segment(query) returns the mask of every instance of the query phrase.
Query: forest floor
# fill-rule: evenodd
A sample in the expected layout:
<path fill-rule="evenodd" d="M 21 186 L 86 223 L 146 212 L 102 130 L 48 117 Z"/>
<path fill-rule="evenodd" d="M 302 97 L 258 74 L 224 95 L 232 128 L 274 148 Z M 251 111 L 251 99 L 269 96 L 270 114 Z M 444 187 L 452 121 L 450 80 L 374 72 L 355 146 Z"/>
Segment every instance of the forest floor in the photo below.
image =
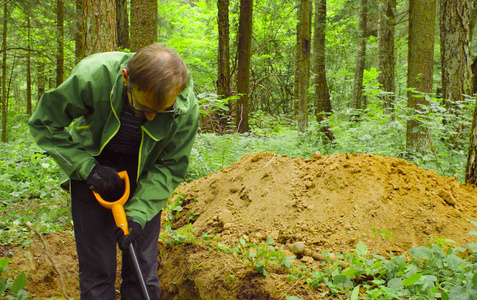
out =
<path fill-rule="evenodd" d="M 443 238 L 454 240 L 457 244 L 475 242 L 476 237 L 467 233 L 476 229 L 470 222 L 477 218 L 477 187 L 458 183 L 454 177 L 443 177 L 400 159 L 371 155 L 345 154 L 325 156 L 315 152 L 312 159 L 296 159 L 270 153 L 256 153 L 243 156 L 241 160 L 213 174 L 179 187 L 171 201 L 178 218 L 171 219 L 169 214 L 163 214 L 163 224 L 172 223 L 174 234 L 163 229 L 164 234 L 159 242 L 160 277 L 163 299 L 286 299 L 286 295 L 292 295 L 305 299 L 321 299 L 327 287 L 315 288 L 301 280 L 288 281 L 289 270 L 271 260 L 266 267 L 267 275 L 260 274 L 246 257 L 252 252 L 259 253 L 261 245 L 269 242 L 284 255 L 291 256 L 293 265 L 305 266 L 309 270 L 322 268 L 323 251 L 330 253 L 352 253 L 361 239 L 371 252 L 385 256 L 405 254 L 408 249 L 430 243 Z M 65 288 L 67 295 L 79 298 L 77 266 L 74 240 L 70 232 L 59 234 L 46 234 L 45 238 L 50 254 L 63 277 L 62 284 L 37 237 L 29 248 L 16 250 L 9 268 L 26 271 L 29 278 L 26 288 L 31 295 L 45 299 L 52 297 L 62 298 L 61 286 Z M 232 249 L 242 244 L 242 255 Z"/>

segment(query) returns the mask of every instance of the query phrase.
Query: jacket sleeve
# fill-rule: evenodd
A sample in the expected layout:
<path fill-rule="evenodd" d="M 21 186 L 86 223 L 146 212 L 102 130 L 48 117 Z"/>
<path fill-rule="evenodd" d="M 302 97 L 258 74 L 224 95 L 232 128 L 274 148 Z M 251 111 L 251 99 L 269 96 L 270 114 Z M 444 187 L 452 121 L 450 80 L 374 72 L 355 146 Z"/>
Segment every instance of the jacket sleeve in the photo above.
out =
<path fill-rule="evenodd" d="M 199 113 L 194 94 L 191 87 L 188 94 L 189 101 L 193 104 L 186 116 L 186 120 L 182 124 L 171 141 L 165 147 L 162 155 L 158 159 L 155 164 L 146 170 L 146 174 L 140 178 L 136 191 L 129 201 L 125 205 L 125 210 L 128 217 L 130 217 L 144 228 L 146 222 L 151 220 L 155 216 L 166 206 L 169 198 L 177 187 L 181 184 L 185 177 L 189 163 L 189 159 L 195 138 L 197 134 L 199 123 Z"/>
<path fill-rule="evenodd" d="M 89 103 L 92 98 L 89 86 L 73 71 L 70 77 L 56 89 L 46 92 L 42 97 L 35 112 L 28 122 L 32 136 L 41 149 L 46 150 L 70 178 L 78 180 L 84 180 L 91 171 L 95 164 L 95 160 L 90 154 L 86 152 L 83 146 L 72 138 L 67 128 L 71 124 L 74 119 L 84 115 L 91 111 L 92 103 Z"/>

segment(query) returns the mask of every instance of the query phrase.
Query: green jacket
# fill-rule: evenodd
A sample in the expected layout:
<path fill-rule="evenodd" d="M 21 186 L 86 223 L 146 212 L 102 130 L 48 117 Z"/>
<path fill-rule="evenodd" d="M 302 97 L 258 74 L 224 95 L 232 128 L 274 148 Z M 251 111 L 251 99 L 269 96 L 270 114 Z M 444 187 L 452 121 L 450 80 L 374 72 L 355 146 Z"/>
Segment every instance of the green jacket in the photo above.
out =
<path fill-rule="evenodd" d="M 57 88 L 44 94 L 29 122 L 31 133 L 38 145 L 49 153 L 70 179 L 85 180 L 97 162 L 94 157 L 98 155 L 118 131 L 120 126 L 119 115 L 123 108 L 122 94 L 124 85 L 121 71 L 133 53 L 110 52 L 93 55 L 84 59 L 73 70 L 69 78 Z M 137 189 L 125 206 L 126 215 L 143 226 L 163 209 L 174 190 L 183 180 L 185 176 L 193 143 L 198 130 L 199 116 L 197 103 L 193 91 L 192 79 L 188 86 L 177 98 L 175 113 L 158 114 L 152 121 L 147 121 L 142 127 L 142 138 L 139 153 L 138 164 Z"/>

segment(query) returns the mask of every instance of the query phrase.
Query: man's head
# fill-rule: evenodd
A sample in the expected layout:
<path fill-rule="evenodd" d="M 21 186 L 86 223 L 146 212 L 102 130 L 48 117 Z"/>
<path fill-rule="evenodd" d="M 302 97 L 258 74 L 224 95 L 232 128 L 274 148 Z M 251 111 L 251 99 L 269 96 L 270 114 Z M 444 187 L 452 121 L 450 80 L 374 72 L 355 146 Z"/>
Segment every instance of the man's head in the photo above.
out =
<path fill-rule="evenodd" d="M 147 117 L 148 120 L 153 120 L 158 111 L 160 112 L 173 105 L 175 100 L 180 92 L 184 90 L 188 81 L 188 71 L 185 63 L 179 55 L 175 51 L 160 44 L 156 43 L 143 48 L 136 53 L 127 63 L 126 68 L 122 70 L 124 82 L 128 88 L 128 98 L 133 107 L 139 108 L 139 112 Z"/>

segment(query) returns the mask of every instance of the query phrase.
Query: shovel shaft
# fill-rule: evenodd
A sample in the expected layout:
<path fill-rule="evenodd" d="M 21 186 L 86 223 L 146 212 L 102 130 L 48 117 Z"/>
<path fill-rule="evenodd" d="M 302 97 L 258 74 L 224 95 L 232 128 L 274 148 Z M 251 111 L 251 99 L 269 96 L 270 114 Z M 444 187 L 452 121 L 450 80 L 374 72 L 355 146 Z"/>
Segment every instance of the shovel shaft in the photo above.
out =
<path fill-rule="evenodd" d="M 129 246 L 128 252 L 130 260 L 132 266 L 131 266 L 134 270 L 136 277 L 137 284 L 140 290 L 141 294 L 143 300 L 150 300 L 149 294 L 139 265 L 133 244 L 131 243 Z"/>

